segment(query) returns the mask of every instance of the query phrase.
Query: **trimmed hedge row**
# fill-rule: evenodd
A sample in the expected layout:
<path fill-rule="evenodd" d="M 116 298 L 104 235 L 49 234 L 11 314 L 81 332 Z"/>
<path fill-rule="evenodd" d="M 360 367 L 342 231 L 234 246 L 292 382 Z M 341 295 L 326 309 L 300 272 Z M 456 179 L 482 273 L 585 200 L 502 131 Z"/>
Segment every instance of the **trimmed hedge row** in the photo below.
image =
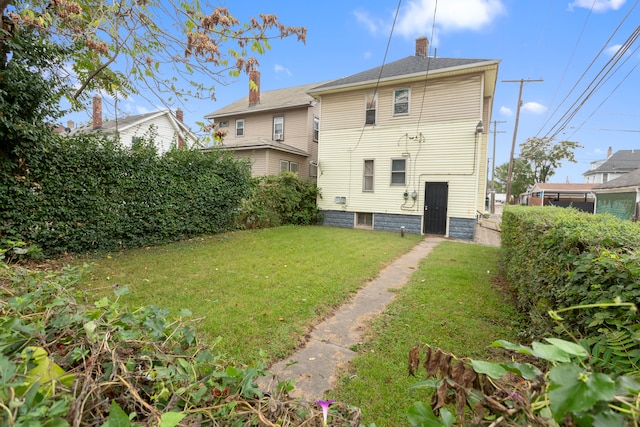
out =
<path fill-rule="evenodd" d="M 587 304 L 610 303 L 615 300 L 637 304 L 640 298 L 640 224 L 621 220 L 609 214 L 592 215 L 572 209 L 548 207 L 506 207 L 502 219 L 502 247 L 501 254 L 505 273 L 516 295 L 518 307 L 521 311 L 530 314 L 534 333 L 549 333 L 555 326 L 547 311 Z M 585 337 L 598 335 L 601 328 L 614 329 L 629 329 L 640 332 L 637 313 L 622 307 L 604 310 L 595 306 L 562 312 L 563 325 L 571 331 Z"/>
<path fill-rule="evenodd" d="M 248 164 L 233 159 L 231 155 L 217 152 L 205 154 L 193 151 L 173 151 L 159 158 L 152 146 L 145 145 L 134 151 L 124 149 L 108 140 L 89 136 L 74 138 L 52 138 L 44 144 L 18 152 L 13 162 L 6 158 L 0 163 L 0 239 L 22 241 L 39 246 L 47 256 L 66 252 L 79 253 L 96 250 L 113 250 L 150 245 L 202 234 L 215 233 L 235 228 L 241 200 L 249 195 L 251 183 Z"/>

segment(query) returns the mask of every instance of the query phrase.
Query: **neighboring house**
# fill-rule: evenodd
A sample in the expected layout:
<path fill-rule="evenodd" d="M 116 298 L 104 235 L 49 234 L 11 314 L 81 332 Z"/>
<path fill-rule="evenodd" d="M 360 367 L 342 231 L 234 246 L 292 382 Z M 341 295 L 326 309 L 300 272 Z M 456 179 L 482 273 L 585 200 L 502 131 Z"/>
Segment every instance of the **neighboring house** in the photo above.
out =
<path fill-rule="evenodd" d="M 473 241 L 475 232 L 477 215 L 485 209 L 487 166 L 487 140 L 483 123 L 489 123 L 500 60 L 442 58 L 428 57 L 428 39 L 417 38 L 415 55 L 316 87 L 308 92 L 321 101 L 318 185 L 323 195 L 317 202 L 326 225 L 396 231 L 442 235 Z"/>
<path fill-rule="evenodd" d="M 520 199 L 522 203 L 531 206 L 551 206 L 566 207 L 570 206 L 583 211 L 593 213 L 594 209 L 595 196 L 592 189 L 598 184 L 572 184 L 550 183 L 537 183 L 527 191 L 524 196 L 524 200 Z"/>
<path fill-rule="evenodd" d="M 69 134 L 101 133 L 112 136 L 117 139 L 122 146 L 130 148 L 138 141 L 145 139 L 153 138 L 153 142 L 159 154 L 163 154 L 172 149 L 189 149 L 199 146 L 198 138 L 183 122 L 183 111 L 178 109 L 174 115 L 170 110 L 159 111 L 109 120 L 103 120 L 101 98 L 97 96 L 93 98 L 92 123 L 83 127 L 75 128 L 69 127 Z"/>
<path fill-rule="evenodd" d="M 627 173 L 620 177 L 602 184 L 595 186 L 593 190 L 596 195 L 596 213 L 610 213 L 622 219 L 637 221 L 640 219 L 640 168 Z"/>
<path fill-rule="evenodd" d="M 237 159 L 250 159 L 252 167 L 252 176 L 276 175 L 283 171 L 295 172 L 302 178 L 315 180 L 317 175 L 318 131 L 320 120 L 320 109 L 317 101 L 305 92 L 319 83 L 261 92 L 259 71 L 250 71 L 249 95 L 207 115 L 205 119 L 212 121 L 218 134 L 224 133 L 222 142 L 211 148 L 204 148 L 205 151 L 219 149 L 232 151 Z"/>
<path fill-rule="evenodd" d="M 602 184 L 622 176 L 625 174 L 640 168 L 640 150 L 620 150 L 613 154 L 610 146 L 605 160 L 599 160 L 591 163 L 590 170 L 583 174 L 585 183 Z"/>

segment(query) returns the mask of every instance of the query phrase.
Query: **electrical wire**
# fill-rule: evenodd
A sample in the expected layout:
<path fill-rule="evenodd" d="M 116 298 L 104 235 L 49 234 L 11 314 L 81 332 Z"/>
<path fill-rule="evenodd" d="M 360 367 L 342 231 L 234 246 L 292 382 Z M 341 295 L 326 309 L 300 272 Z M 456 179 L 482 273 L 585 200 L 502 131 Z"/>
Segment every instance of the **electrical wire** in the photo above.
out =
<path fill-rule="evenodd" d="M 599 51 L 585 70 L 572 87 L 564 98 L 558 105 L 553 112 L 543 124 L 537 133 L 538 135 L 542 133 L 543 130 L 551 119 L 558 111 L 576 89 L 580 83 L 594 65 L 597 60 L 602 54 L 613 38 L 631 14 L 634 9 L 637 5 L 639 0 L 636 0 L 629 10 L 605 42 Z M 562 117 L 567 114 L 566 112 Z M 556 123 L 554 127 L 558 124 Z M 571 106 L 575 105 L 575 103 Z"/>
<path fill-rule="evenodd" d="M 421 105 L 420 112 L 417 123 L 416 134 L 418 134 L 420 127 L 422 115 L 424 110 L 424 106 L 426 97 L 426 92 L 428 81 L 428 77 L 430 69 L 431 61 L 429 56 L 429 52 L 427 52 L 427 67 L 425 73 L 425 77 Z M 431 37 L 430 41 L 434 40 L 435 27 L 436 17 L 438 5 L 438 1 L 435 0 L 434 10 L 432 22 Z M 430 50 L 430 47 L 427 49 Z"/>
<path fill-rule="evenodd" d="M 621 68 L 616 66 L 640 35 L 640 25 L 632 33 L 609 61 L 605 65 L 578 98 L 556 123 L 550 129 L 543 138 L 554 138 L 567 127 L 569 123 L 586 102 L 597 90 L 601 88 L 603 83 L 608 77 L 610 73 L 614 73 Z M 549 135 L 555 128 L 555 132 L 549 137 Z"/>
<path fill-rule="evenodd" d="M 377 94 L 379 85 L 383 71 L 390 46 L 391 41 L 394 30 L 399 12 L 401 6 L 402 0 L 399 0 L 394 17 L 391 29 L 380 70 L 376 83 L 373 94 L 374 99 L 376 103 L 376 109 L 377 107 Z M 352 151 L 355 151 L 362 139 L 364 131 L 366 128 L 366 120 L 363 125 L 358 139 Z"/>
<path fill-rule="evenodd" d="M 575 43 L 564 70 L 561 76 L 551 101 L 549 105 L 554 105 L 555 100 L 558 93 L 574 57 L 590 18 L 593 12 L 593 9 L 597 1 L 598 0 L 594 0 L 585 20 L 579 35 Z M 549 110 L 547 110 L 547 113 L 544 118 L 542 127 L 544 128 L 550 119 L 557 111 L 557 110 L 562 103 L 556 108 L 551 116 L 549 114 Z M 566 96 L 565 98 L 562 102 L 566 101 Z M 566 95 L 569 96 L 571 91 Z M 573 89 L 571 90 L 575 89 L 575 84 Z M 594 63 L 592 62 L 590 66 Z"/>

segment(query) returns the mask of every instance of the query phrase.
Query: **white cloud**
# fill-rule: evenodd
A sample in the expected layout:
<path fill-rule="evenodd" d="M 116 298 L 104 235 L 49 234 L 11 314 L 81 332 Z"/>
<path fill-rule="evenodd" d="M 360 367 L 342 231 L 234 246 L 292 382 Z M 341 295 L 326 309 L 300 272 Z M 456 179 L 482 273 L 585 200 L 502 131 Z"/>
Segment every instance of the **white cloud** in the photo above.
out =
<path fill-rule="evenodd" d="M 618 50 L 623 46 L 619 44 L 608 47 L 605 51 L 605 53 L 611 57 L 613 57 L 618 51 Z"/>
<path fill-rule="evenodd" d="M 589 9 L 590 11 L 593 7 L 593 12 L 605 12 L 609 10 L 618 10 L 625 4 L 626 0 L 575 0 L 567 6 L 571 12 L 575 7 Z"/>
<path fill-rule="evenodd" d="M 520 111 L 524 112 L 536 114 L 541 114 L 545 113 L 548 109 L 547 107 L 540 104 L 536 102 L 528 102 L 524 104 L 523 104 Z"/>
<path fill-rule="evenodd" d="M 290 70 L 278 64 L 277 63 L 274 67 L 274 71 L 279 74 L 282 73 L 286 75 L 287 76 L 292 76 L 292 74 Z"/>
<path fill-rule="evenodd" d="M 135 105 L 135 109 L 137 114 L 145 114 L 151 112 L 148 108 L 146 108 L 143 106 L 139 105 Z"/>
<path fill-rule="evenodd" d="M 506 116 L 509 117 L 513 116 L 514 113 L 513 112 L 510 108 L 502 106 L 499 111 L 502 116 Z"/>
<path fill-rule="evenodd" d="M 369 32 L 373 33 L 377 33 L 379 29 L 384 28 L 384 23 L 380 19 L 374 18 L 370 16 L 369 12 L 361 10 L 355 10 L 353 13 L 357 21 L 365 27 Z"/>
<path fill-rule="evenodd" d="M 496 17 L 507 11 L 501 0 L 449 0 L 437 3 L 437 8 L 435 15 L 436 28 L 440 28 L 443 32 L 452 31 L 479 30 L 491 24 Z M 407 37 L 430 34 L 433 23 L 436 0 L 411 0 L 398 20 L 397 31 Z"/>

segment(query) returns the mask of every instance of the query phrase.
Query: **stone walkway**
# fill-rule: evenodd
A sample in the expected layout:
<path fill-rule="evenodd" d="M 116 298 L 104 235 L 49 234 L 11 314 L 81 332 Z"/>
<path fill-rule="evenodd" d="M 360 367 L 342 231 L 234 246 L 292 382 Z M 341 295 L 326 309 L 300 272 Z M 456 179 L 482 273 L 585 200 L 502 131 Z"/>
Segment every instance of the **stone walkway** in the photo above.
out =
<path fill-rule="evenodd" d="M 380 314 L 395 295 L 390 289 L 400 288 L 408 281 L 412 273 L 418 268 L 420 261 L 430 253 L 437 244 L 444 240 L 442 237 L 426 237 L 409 252 L 395 261 L 381 272 L 378 277 L 361 289 L 351 301 L 342 307 L 330 318 L 321 323 L 314 328 L 306 345 L 290 357 L 272 366 L 270 370 L 275 376 L 271 378 L 260 378 L 259 384 L 263 390 L 272 390 L 280 380 L 295 379 L 295 389 L 290 393 L 290 397 L 299 398 L 312 402 L 324 398 L 327 391 L 332 389 L 336 381 L 336 370 L 351 360 L 357 353 L 350 349 L 363 341 L 365 328 L 367 321 Z"/>
<path fill-rule="evenodd" d="M 324 399 L 327 391 L 333 388 L 337 380 L 336 373 L 339 368 L 349 362 L 357 353 L 352 350 L 354 346 L 363 342 L 365 329 L 369 320 L 382 313 L 386 306 L 394 299 L 395 295 L 391 290 L 399 288 L 406 284 L 413 273 L 419 266 L 420 261 L 430 253 L 445 238 L 437 236 L 426 236 L 411 251 L 397 259 L 357 293 L 351 301 L 339 309 L 332 317 L 325 320 L 314 328 L 307 343 L 290 357 L 275 364 L 270 369 L 274 376 L 261 378 L 258 383 L 262 390 L 273 392 L 279 381 L 290 379 L 295 380 L 295 389 L 290 393 L 291 397 L 311 402 Z M 493 246 L 500 246 L 500 227 L 502 206 L 495 213 L 477 223 L 475 243 Z"/>

